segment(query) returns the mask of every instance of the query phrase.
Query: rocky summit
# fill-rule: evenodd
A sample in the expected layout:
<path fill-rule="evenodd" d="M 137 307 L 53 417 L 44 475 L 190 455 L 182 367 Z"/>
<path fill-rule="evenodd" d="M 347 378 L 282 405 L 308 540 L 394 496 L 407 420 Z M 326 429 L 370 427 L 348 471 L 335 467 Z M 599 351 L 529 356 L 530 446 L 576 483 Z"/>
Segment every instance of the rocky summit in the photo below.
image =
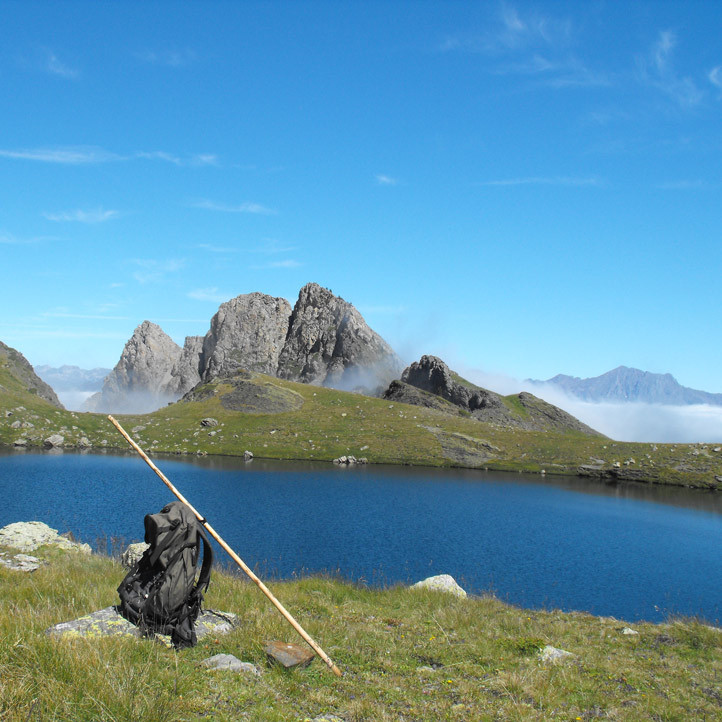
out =
<path fill-rule="evenodd" d="M 234 298 L 222 304 L 211 321 L 211 327 L 205 337 L 200 362 L 202 378 L 207 381 L 221 376 L 231 376 L 241 369 L 274 375 L 278 367 L 278 361 L 287 335 L 291 310 L 290 304 L 284 298 L 276 298 L 260 293 L 251 293 Z"/>
<path fill-rule="evenodd" d="M 102 392 L 91 397 L 85 404 L 85 410 L 121 413 L 143 413 L 154 410 L 185 395 L 199 383 L 233 377 L 242 371 L 261 373 L 285 379 L 346 389 L 363 389 L 371 391 L 384 387 L 400 373 L 402 365 L 390 346 L 368 326 L 359 312 L 349 303 L 313 282 L 302 288 L 294 308 L 284 299 L 256 292 L 238 296 L 222 304 L 212 319 L 207 335 L 186 337 L 183 350 L 155 324 L 146 321 L 137 328 L 125 347 L 117 365 L 105 380 Z"/>
<path fill-rule="evenodd" d="M 91 411 L 122 413 L 145 413 L 156 409 L 178 397 L 169 390 L 173 382 L 172 372 L 176 367 L 182 356 L 182 350 L 159 326 L 146 320 L 136 328 L 132 336 L 126 344 L 119 361 L 104 382 L 102 391 L 92 396 L 86 403 L 86 409 Z"/>
<path fill-rule="evenodd" d="M 276 375 L 281 378 L 315 384 L 348 389 L 359 387 L 370 389 L 380 385 L 386 386 L 401 370 L 400 361 L 389 345 L 369 327 L 354 306 L 315 283 L 309 283 L 301 289 L 298 300 L 293 310 L 285 342 L 280 355 Z"/>
<path fill-rule="evenodd" d="M 566 412 L 526 392 L 505 397 L 470 383 L 455 373 L 439 358 L 431 355 L 423 355 L 419 361 L 413 363 L 402 372 L 401 381 L 393 381 L 385 393 L 383 398 L 439 410 L 448 413 L 464 413 L 480 421 L 529 430 L 570 430 L 596 436 L 601 435 Z M 434 398 L 444 400 L 446 404 L 433 401 Z"/>

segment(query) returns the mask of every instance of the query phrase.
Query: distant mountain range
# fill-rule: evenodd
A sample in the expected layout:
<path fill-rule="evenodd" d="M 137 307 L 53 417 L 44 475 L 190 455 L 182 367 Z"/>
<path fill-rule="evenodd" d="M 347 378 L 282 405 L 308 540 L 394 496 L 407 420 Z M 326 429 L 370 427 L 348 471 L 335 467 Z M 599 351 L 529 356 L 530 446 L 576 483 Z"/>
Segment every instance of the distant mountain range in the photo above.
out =
<path fill-rule="evenodd" d="M 52 367 L 48 365 L 34 366 L 34 371 L 43 381 L 51 386 L 56 392 L 79 391 L 96 392 L 102 389 L 104 379 L 110 373 L 111 369 L 105 368 L 83 369 L 76 366 L 66 365 L 59 367 Z"/>
<path fill-rule="evenodd" d="M 552 385 L 566 393 L 581 400 L 593 402 L 640 402 L 669 405 L 681 405 L 704 404 L 722 406 L 722 394 L 696 390 L 680 385 L 671 374 L 657 374 L 623 366 L 614 369 L 599 376 L 585 379 L 561 374 L 545 381 L 528 380 L 535 385 L 544 384 Z"/>

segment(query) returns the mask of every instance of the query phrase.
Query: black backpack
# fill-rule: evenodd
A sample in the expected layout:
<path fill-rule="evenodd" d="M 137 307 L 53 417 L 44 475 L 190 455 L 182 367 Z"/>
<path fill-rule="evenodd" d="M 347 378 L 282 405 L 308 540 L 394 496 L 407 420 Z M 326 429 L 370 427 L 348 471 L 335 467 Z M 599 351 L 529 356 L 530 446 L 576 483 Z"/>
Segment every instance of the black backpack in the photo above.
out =
<path fill-rule="evenodd" d="M 197 642 L 194 624 L 200 612 L 203 593 L 209 586 L 213 554 L 206 532 L 189 507 L 178 500 L 165 506 L 159 513 L 144 516 L 145 540 L 150 546 L 125 577 L 118 588 L 121 602 L 118 611 L 144 632 L 170 635 L 175 648 L 193 647 Z M 200 539 L 204 545 L 202 566 L 197 581 L 196 574 L 200 553 Z"/>

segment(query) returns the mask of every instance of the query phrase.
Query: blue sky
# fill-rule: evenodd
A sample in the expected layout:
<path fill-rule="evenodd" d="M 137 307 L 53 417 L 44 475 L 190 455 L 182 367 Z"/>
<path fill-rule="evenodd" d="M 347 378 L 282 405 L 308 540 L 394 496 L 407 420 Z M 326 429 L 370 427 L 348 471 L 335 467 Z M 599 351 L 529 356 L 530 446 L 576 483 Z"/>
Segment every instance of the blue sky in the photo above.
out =
<path fill-rule="evenodd" d="M 45 3 L 2 1 L 0 5 L 0 301 L 0 338 L 37 364 L 113 367 L 133 329 L 146 318 L 158 323 L 181 345 L 185 335 L 204 334 L 220 302 L 256 290 L 295 301 L 301 285 L 314 280 L 354 304 L 407 361 L 432 352 L 455 366 L 517 377 L 547 378 L 559 372 L 592 377 L 621 364 L 674 375 L 684 385 L 722 393 L 719 330 L 722 206 L 722 3 L 343 2 Z"/>

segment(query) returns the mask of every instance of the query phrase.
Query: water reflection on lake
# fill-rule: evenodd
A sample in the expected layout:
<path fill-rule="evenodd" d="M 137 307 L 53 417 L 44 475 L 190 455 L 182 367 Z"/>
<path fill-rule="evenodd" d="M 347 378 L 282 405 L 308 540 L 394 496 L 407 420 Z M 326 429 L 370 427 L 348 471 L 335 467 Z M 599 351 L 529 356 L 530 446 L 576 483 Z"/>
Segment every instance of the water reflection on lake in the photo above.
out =
<path fill-rule="evenodd" d="M 720 620 L 722 494 L 677 488 L 632 484 L 611 485 L 574 477 L 535 476 L 479 471 L 380 466 L 339 468 L 329 464 L 241 460 L 221 457 L 183 458 L 155 459 L 167 476 L 250 566 L 270 578 L 325 571 L 370 584 L 408 583 L 437 573 L 449 573 L 470 592 L 494 591 L 499 597 L 523 606 L 575 609 L 632 620 L 662 620 L 667 613 L 699 614 L 714 622 Z M 11 453 L 0 456 L 0 491 L 3 497 L 0 526 L 14 521 L 38 519 L 93 544 L 101 536 L 141 539 L 144 514 L 157 511 L 173 496 L 142 461 L 135 456 Z"/>

